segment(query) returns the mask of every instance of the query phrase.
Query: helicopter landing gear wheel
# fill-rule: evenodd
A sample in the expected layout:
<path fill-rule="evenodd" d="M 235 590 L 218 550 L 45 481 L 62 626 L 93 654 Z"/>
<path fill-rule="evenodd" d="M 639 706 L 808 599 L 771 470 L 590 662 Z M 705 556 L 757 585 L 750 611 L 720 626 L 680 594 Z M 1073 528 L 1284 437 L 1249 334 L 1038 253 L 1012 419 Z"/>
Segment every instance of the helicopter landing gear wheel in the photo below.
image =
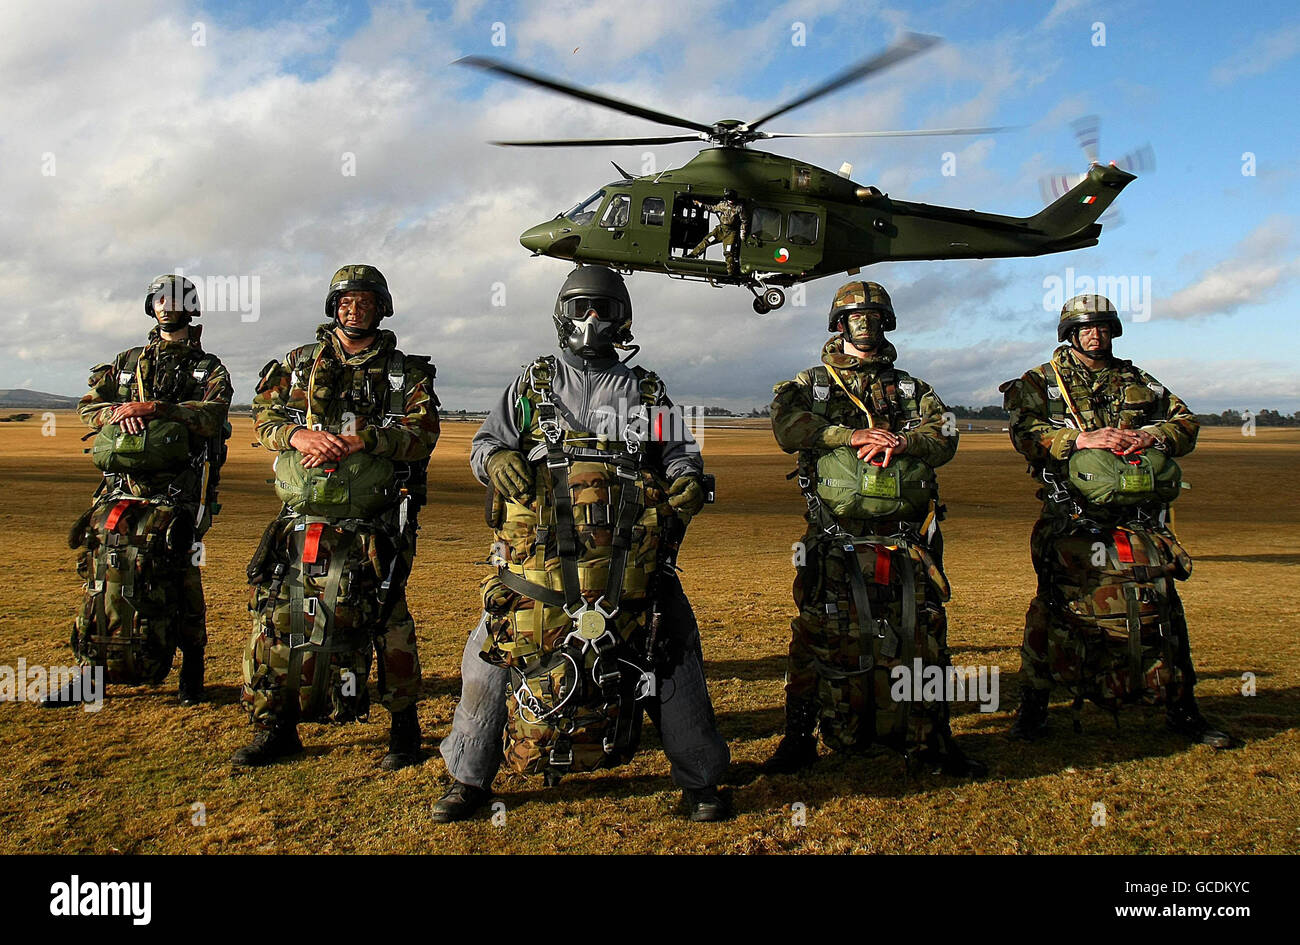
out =
<path fill-rule="evenodd" d="M 761 316 L 769 313 L 772 309 L 762 298 L 756 297 L 752 303 L 755 313 Z"/>
<path fill-rule="evenodd" d="M 762 299 L 769 310 L 778 309 L 785 304 L 785 294 L 780 288 L 770 287 L 765 290 L 763 294 Z"/>

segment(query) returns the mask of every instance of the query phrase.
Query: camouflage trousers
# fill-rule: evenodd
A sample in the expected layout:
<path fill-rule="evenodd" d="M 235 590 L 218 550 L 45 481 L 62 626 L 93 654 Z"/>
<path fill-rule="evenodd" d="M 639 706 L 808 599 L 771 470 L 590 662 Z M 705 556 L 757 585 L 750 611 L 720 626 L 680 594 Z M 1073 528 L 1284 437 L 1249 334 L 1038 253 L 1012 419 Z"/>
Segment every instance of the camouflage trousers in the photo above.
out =
<path fill-rule="evenodd" d="M 206 624 L 206 609 L 200 567 L 191 563 L 186 569 L 183 582 L 183 600 L 184 606 L 178 634 L 179 644 L 182 650 L 196 649 L 202 651 L 206 646 L 207 641 Z"/>
<path fill-rule="evenodd" d="M 1054 586 L 1051 572 L 1054 555 L 1054 541 L 1068 530 L 1068 524 L 1046 510 L 1035 523 L 1031 535 L 1030 546 L 1031 560 L 1037 576 L 1037 588 L 1027 610 L 1022 641 L 1019 677 L 1021 688 L 1050 692 L 1054 685 L 1049 641 L 1054 633 L 1063 633 L 1064 629 L 1052 605 Z M 1177 666 L 1187 693 L 1195 685 L 1195 677 L 1182 605 L 1172 581 L 1168 583 L 1175 623 L 1180 633 Z"/>
<path fill-rule="evenodd" d="M 368 683 L 372 662 L 377 666 L 377 690 L 382 704 L 394 715 L 419 702 L 421 675 L 414 621 L 408 610 L 404 584 L 391 590 L 398 595 L 381 633 L 364 626 L 343 628 L 319 651 L 309 647 L 302 650 L 297 690 L 299 699 L 298 717 L 309 720 L 343 722 L 366 716 L 369 705 Z M 258 589 L 254 588 L 252 614 L 254 629 L 244 652 L 242 702 L 255 727 L 271 728 L 292 704 L 290 666 L 294 653 L 288 634 L 276 630 L 257 609 Z M 408 574 L 411 555 L 405 551 Z"/>
<path fill-rule="evenodd" d="M 724 255 L 730 275 L 739 275 L 739 227 L 735 225 L 729 225 L 719 224 L 689 252 L 688 256 L 697 257 L 703 254 L 707 248 L 715 243 L 722 242 L 724 249 Z"/>

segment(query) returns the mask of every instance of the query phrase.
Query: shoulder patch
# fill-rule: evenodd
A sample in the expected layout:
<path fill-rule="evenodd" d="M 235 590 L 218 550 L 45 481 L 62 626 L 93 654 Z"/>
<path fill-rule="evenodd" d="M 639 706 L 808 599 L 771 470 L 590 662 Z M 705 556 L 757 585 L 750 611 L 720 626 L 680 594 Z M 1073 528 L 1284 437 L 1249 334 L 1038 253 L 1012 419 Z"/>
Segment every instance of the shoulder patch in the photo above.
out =
<path fill-rule="evenodd" d="M 897 382 L 897 389 L 900 395 L 906 398 L 914 398 L 916 391 L 916 384 L 915 380 L 909 377 L 900 377 Z"/>
<path fill-rule="evenodd" d="M 828 401 L 830 396 L 830 386 L 814 384 L 812 389 L 814 401 Z"/>
<path fill-rule="evenodd" d="M 1049 399 L 1054 400 L 1058 400 L 1062 399 L 1062 394 L 1060 388 L 1053 384 L 1048 384 L 1046 389 Z"/>

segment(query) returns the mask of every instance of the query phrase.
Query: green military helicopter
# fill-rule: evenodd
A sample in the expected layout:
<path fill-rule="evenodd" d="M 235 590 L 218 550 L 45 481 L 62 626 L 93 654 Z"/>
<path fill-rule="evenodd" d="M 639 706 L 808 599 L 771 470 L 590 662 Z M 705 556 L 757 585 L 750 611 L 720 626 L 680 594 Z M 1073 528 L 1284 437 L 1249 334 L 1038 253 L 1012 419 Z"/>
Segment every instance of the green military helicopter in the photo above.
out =
<path fill-rule="evenodd" d="M 534 254 L 607 265 L 625 272 L 644 271 L 719 285 L 741 285 L 754 294 L 753 310 L 762 315 L 785 304 L 784 287 L 839 273 L 857 274 L 861 268 L 880 261 L 1035 256 L 1097 245 L 1102 226 L 1095 221 L 1135 176 L 1113 165 L 1093 163 L 1081 180 L 1039 213 L 1023 218 L 895 200 L 876 188 L 851 181 L 847 163 L 838 174 L 796 159 L 749 148 L 751 142 L 779 138 L 875 137 L 988 134 L 1005 128 L 974 128 L 826 133 L 783 133 L 758 130 L 765 122 L 929 49 L 940 39 L 922 34 L 905 34 L 900 41 L 752 122 L 727 119 L 705 124 L 636 105 L 483 57 L 470 56 L 456 62 L 662 124 L 689 129 L 693 133 L 633 137 L 492 142 L 504 146 L 543 147 L 653 145 L 702 140 L 714 143 L 682 167 L 636 178 L 613 163 L 621 178 L 600 188 L 572 208 L 524 231 L 519 241 Z M 747 213 L 749 238 L 738 242 L 738 274 L 729 274 L 726 258 L 687 258 L 687 253 L 713 229 L 707 207 L 733 190 Z"/>

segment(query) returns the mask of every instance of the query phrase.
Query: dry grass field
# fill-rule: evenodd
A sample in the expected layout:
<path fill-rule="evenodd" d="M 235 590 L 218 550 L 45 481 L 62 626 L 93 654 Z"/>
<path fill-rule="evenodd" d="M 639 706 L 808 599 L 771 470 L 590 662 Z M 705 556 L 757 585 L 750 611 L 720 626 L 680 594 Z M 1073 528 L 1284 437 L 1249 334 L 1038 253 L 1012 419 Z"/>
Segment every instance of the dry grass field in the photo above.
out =
<path fill-rule="evenodd" d="M 705 457 L 717 475 L 719 502 L 695 524 L 682 553 L 683 580 L 698 613 L 713 698 L 737 768 L 734 822 L 694 826 L 676 816 L 677 793 L 650 726 L 640 755 L 624 769 L 568 778 L 554 790 L 512 775 L 497 779 L 506 821 L 437 826 L 427 816 L 446 778 L 434 748 L 451 726 L 463 640 L 477 618 L 476 591 L 487 543 L 480 490 L 466 468 L 473 423 L 448 423 L 430 468 L 432 492 L 408 596 L 419 629 L 425 696 L 419 711 L 431 760 L 422 766 L 387 775 L 375 768 L 386 747 L 388 714 L 377 707 L 368 724 L 301 727 L 308 753 L 296 762 L 232 774 L 228 758 L 250 735 L 238 699 L 241 653 L 248 631 L 244 569 L 265 521 L 277 511 L 266 452 L 250 449 L 250 421 L 237 417 L 223 484 L 224 512 L 209 537 L 204 577 L 209 601 L 208 702 L 192 710 L 175 704 L 175 675 L 158 688 L 112 688 L 102 712 L 45 711 L 25 702 L 0 704 L 5 760 L 0 779 L 0 852 L 1109 852 L 1298 852 L 1300 842 L 1300 611 L 1297 483 L 1300 431 L 1263 429 L 1246 439 L 1235 429 L 1207 429 L 1183 468 L 1193 487 L 1177 505 L 1179 532 L 1198 563 L 1184 590 L 1204 710 L 1242 738 L 1241 748 L 1217 753 L 1165 733 L 1161 711 L 1130 708 L 1119 727 L 1095 707 L 1085 710 L 1083 734 L 1072 733 L 1065 702 L 1053 706 L 1054 738 L 1033 748 L 1007 741 L 1022 618 L 1033 585 L 1026 540 L 1036 510 L 1031 483 L 1003 433 L 970 433 L 943 475 L 954 663 L 1001 666 L 1003 710 L 989 714 L 959 706 L 953 726 L 968 750 L 990 764 L 990 777 L 975 783 L 922 773 L 907 779 L 896 755 L 822 759 L 805 777 L 740 776 L 774 749 L 782 726 L 782 670 L 791 606 L 790 544 L 801 535 L 800 498 L 784 475 L 793 467 L 761 424 L 706 432 Z M 57 436 L 42 437 L 40 419 L 0 425 L 0 663 L 69 664 L 68 629 L 81 589 L 64 536 L 97 482 L 73 414 L 58 414 Z M 1258 679 L 1254 698 L 1240 694 L 1246 671 Z M 1091 825 L 1096 802 L 1106 805 L 1106 826 Z M 805 805 L 806 825 L 791 823 L 795 804 Z M 204 804 L 206 824 L 192 824 L 195 803 Z"/>

